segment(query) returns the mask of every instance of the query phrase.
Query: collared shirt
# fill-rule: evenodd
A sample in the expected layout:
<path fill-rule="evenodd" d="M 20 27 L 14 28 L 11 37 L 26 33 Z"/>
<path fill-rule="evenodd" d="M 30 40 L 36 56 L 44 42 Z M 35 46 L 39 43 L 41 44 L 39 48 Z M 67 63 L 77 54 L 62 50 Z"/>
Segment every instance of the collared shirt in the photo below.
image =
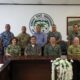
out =
<path fill-rule="evenodd" d="M 37 40 L 37 44 L 41 46 L 39 47 L 42 47 L 46 44 L 47 40 L 47 35 L 42 32 L 38 33 L 39 32 L 35 32 L 34 35 L 35 37 L 36 35 Z"/>
<path fill-rule="evenodd" d="M 79 54 L 80 56 L 80 45 L 79 45 L 75 47 L 74 45 L 70 45 L 68 48 L 68 54 L 76 54 L 74 55 Z"/>
<path fill-rule="evenodd" d="M 28 44 L 28 46 L 26 46 L 25 51 L 25 55 L 39 55 L 40 57 L 41 53 L 41 49 L 39 45 L 35 44 L 36 45 Z"/>
<path fill-rule="evenodd" d="M 56 31 L 57 32 L 49 32 L 48 34 L 48 38 L 51 36 L 55 36 L 57 40 L 60 40 L 61 42 L 62 38 L 61 33 Z"/>
<path fill-rule="evenodd" d="M 21 50 L 20 46 L 16 44 L 14 47 L 11 43 L 11 45 L 8 45 L 7 49 L 6 47 L 6 53 L 11 54 L 13 56 L 20 56 L 21 54 Z"/>
<path fill-rule="evenodd" d="M 15 35 L 11 32 L 6 32 L 6 31 L 2 33 L 1 34 L 1 38 L 3 41 L 3 47 L 5 48 L 9 45 L 11 40 L 14 36 Z"/>
<path fill-rule="evenodd" d="M 47 56 L 54 56 L 55 55 L 60 56 L 61 54 L 61 49 L 59 45 L 55 45 L 54 48 L 51 44 L 47 44 L 44 49 L 44 55 Z"/>
<path fill-rule="evenodd" d="M 19 46 L 20 44 L 21 48 L 25 49 L 26 45 L 30 42 L 30 35 L 26 33 L 27 34 L 20 33 L 17 37 L 19 41 Z"/>

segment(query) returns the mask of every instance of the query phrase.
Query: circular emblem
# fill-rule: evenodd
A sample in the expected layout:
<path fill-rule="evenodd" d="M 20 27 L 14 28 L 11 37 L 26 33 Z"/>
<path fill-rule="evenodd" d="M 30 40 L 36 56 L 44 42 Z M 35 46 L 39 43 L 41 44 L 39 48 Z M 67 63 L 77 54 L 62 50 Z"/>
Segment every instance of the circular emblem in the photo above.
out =
<path fill-rule="evenodd" d="M 35 32 L 35 28 L 37 24 L 41 25 L 41 31 L 45 33 L 48 33 L 50 28 L 54 22 L 53 21 L 52 19 L 48 14 L 44 13 L 39 13 L 35 15 L 31 18 L 29 25 L 30 30 L 32 34 Z"/>

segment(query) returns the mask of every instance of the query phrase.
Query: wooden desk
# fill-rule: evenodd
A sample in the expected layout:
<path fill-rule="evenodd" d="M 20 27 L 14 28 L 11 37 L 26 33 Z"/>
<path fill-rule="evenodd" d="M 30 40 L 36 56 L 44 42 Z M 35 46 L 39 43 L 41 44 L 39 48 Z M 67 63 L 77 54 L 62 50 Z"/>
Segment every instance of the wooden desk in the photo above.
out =
<path fill-rule="evenodd" d="M 68 59 L 79 60 L 80 62 L 80 55 L 70 55 L 69 54 Z"/>
<path fill-rule="evenodd" d="M 40 56 L 42 57 L 38 56 L 29 56 L 27 57 L 23 56 L 21 57 L 17 57 L 13 58 L 15 57 L 2 59 L 4 60 L 3 63 L 4 61 L 4 65 L 0 70 L 0 80 L 51 80 L 51 61 L 50 63 L 51 60 L 56 58 L 58 56 L 50 57 L 44 57 Z M 80 56 L 78 55 L 72 55 L 74 56 L 70 55 L 69 54 L 68 59 L 80 60 Z"/>
<path fill-rule="evenodd" d="M 0 80 L 10 80 L 10 74 L 9 76 L 10 71 L 9 73 L 10 70 L 9 67 L 10 69 L 9 63 L 11 62 L 7 60 L 7 61 L 4 62 L 4 64 L 0 69 Z"/>
<path fill-rule="evenodd" d="M 28 56 L 30 57 L 23 57 L 9 58 L 10 63 L 7 64 L 9 65 L 5 67 L 0 73 L 0 77 L 2 77 L 8 76 L 7 77 L 3 79 L 3 77 L 2 79 L 0 78 L 0 80 L 51 80 L 51 65 L 50 58 L 42 57 L 40 57 L 36 56 L 32 57 Z"/>

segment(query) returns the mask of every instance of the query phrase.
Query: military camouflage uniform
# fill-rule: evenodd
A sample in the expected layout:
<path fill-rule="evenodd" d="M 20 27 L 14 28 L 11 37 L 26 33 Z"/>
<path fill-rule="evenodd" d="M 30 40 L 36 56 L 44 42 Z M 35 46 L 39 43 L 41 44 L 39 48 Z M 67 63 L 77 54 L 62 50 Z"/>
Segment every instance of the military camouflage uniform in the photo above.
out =
<path fill-rule="evenodd" d="M 68 49 L 68 54 L 80 54 L 80 46 L 79 44 L 76 48 L 74 45 L 70 45 Z"/>
<path fill-rule="evenodd" d="M 30 35 L 26 33 L 27 34 L 20 33 L 18 36 L 18 38 L 19 42 L 18 42 L 21 48 L 21 55 L 24 55 L 24 52 L 25 48 L 30 41 Z"/>
<path fill-rule="evenodd" d="M 33 46 L 32 48 L 32 44 L 28 44 L 28 45 L 25 49 L 25 55 L 41 55 L 41 49 L 39 45 L 35 44 L 34 48 Z"/>
<path fill-rule="evenodd" d="M 17 45 L 13 46 L 12 44 L 10 45 L 6 48 L 6 53 L 11 54 L 13 56 L 20 56 L 21 54 L 21 49 L 19 45 Z"/>
<path fill-rule="evenodd" d="M 19 45 L 22 47 L 20 48 L 25 48 L 27 44 L 28 44 L 30 39 L 30 35 L 26 33 L 26 34 L 21 33 L 21 34 L 18 35 Z"/>
<path fill-rule="evenodd" d="M 54 48 L 51 44 L 47 44 L 44 49 L 44 55 L 47 56 L 54 56 L 55 55 L 60 56 L 61 54 L 61 49 L 59 45 L 55 45 Z"/>

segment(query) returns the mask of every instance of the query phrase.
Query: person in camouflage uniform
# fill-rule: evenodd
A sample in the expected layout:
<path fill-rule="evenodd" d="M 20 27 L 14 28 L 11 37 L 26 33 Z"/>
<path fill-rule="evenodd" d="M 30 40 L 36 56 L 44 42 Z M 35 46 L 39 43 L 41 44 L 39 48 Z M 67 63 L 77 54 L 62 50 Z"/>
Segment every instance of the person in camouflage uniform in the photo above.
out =
<path fill-rule="evenodd" d="M 69 56 L 70 55 L 75 55 L 73 56 L 78 55 L 79 57 L 80 53 L 80 49 L 79 38 L 78 37 L 74 37 L 73 42 L 73 44 L 68 47 L 68 52 L 67 50 Z M 80 61 L 75 59 L 73 59 L 73 64 L 72 62 L 73 68 L 73 80 L 80 80 Z"/>
<path fill-rule="evenodd" d="M 56 38 L 54 36 L 50 36 L 49 39 L 49 43 L 45 46 L 44 51 L 44 56 L 54 56 L 55 55 L 56 56 L 60 56 L 61 54 L 61 49 L 59 45 L 57 44 L 56 43 Z"/>
<path fill-rule="evenodd" d="M 77 37 L 76 36 L 73 40 L 73 44 L 68 47 L 68 54 L 74 55 L 78 55 L 76 54 L 80 55 L 80 51 L 79 38 Z"/>
<path fill-rule="evenodd" d="M 25 50 L 25 54 L 26 56 L 30 55 L 41 56 L 41 47 L 37 44 L 36 43 L 36 37 L 34 36 L 32 36 L 30 40 L 31 43 L 27 45 L 29 46 L 26 46 Z"/>
<path fill-rule="evenodd" d="M 60 43 L 61 39 L 62 41 L 62 37 L 61 33 L 56 30 L 56 25 L 54 23 L 52 26 L 52 31 L 49 32 L 47 38 L 48 40 L 50 36 L 55 36 L 56 38 L 56 43 Z"/>
<path fill-rule="evenodd" d="M 20 56 L 21 54 L 21 49 L 19 45 L 17 43 L 18 41 L 16 37 L 15 37 L 11 40 L 11 44 L 7 46 L 9 47 L 6 48 L 6 54 L 4 55 L 9 56 Z"/>
<path fill-rule="evenodd" d="M 30 41 L 30 36 L 27 32 L 26 34 L 26 27 L 24 26 L 22 26 L 21 31 L 22 31 L 17 37 L 19 41 L 19 44 L 21 48 L 21 52 L 23 56 L 24 54 L 24 50 L 27 45 Z"/>
<path fill-rule="evenodd" d="M 73 31 L 70 32 L 68 36 L 69 43 L 72 44 L 72 42 L 74 38 L 75 37 L 79 37 L 80 40 L 80 36 L 79 25 L 78 24 L 74 24 L 73 27 Z"/>

